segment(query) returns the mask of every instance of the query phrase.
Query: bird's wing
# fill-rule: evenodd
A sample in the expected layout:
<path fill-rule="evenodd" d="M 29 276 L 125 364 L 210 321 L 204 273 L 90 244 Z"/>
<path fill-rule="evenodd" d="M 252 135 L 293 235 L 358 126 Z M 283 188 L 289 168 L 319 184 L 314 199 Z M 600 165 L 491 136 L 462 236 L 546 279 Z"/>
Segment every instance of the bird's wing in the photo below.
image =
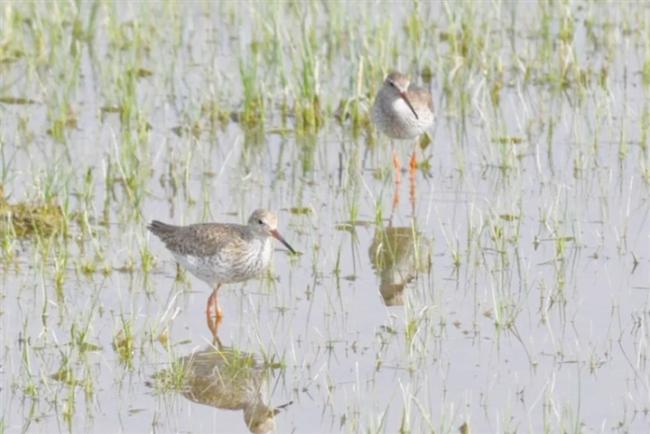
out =
<path fill-rule="evenodd" d="M 245 231 L 243 231 L 243 226 L 234 224 L 226 224 L 204 223 L 178 227 L 159 236 L 169 250 L 177 254 L 197 256 L 211 256 L 219 253 L 223 254 L 232 249 L 237 250 L 246 243 L 245 238 Z"/>
<path fill-rule="evenodd" d="M 418 100 L 424 100 L 431 111 L 433 112 L 434 108 L 432 94 L 426 88 L 412 84 L 409 87 L 409 92 L 417 95 Z"/>

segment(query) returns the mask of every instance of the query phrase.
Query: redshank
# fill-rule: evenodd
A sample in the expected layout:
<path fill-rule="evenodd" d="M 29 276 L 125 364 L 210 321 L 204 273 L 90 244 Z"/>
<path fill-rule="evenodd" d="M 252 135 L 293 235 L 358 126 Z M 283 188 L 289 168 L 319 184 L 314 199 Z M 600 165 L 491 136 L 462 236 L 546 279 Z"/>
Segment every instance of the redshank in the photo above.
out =
<path fill-rule="evenodd" d="M 380 131 L 392 139 L 414 139 L 426 131 L 433 123 L 434 116 L 432 95 L 427 89 L 411 84 L 407 76 L 399 72 L 391 72 L 386 77 L 382 86 L 378 92 L 372 110 L 373 121 Z M 399 175 L 400 165 L 398 155 L 393 148 L 393 160 L 397 173 L 397 183 L 399 183 Z M 417 166 L 415 149 L 411 155 L 410 170 L 414 172 Z"/>
<path fill-rule="evenodd" d="M 391 225 L 386 227 L 377 226 L 373 239 L 368 251 L 371 264 L 380 281 L 379 290 L 386 306 L 403 305 L 405 288 L 417 277 L 419 272 L 425 272 L 427 264 L 427 259 L 430 253 L 427 249 L 428 241 L 412 227 L 395 227 Z"/>
<path fill-rule="evenodd" d="M 266 404 L 263 397 L 269 379 L 274 375 L 279 364 L 262 362 L 256 355 L 231 347 L 206 348 L 177 359 L 172 368 L 161 370 L 153 375 L 155 382 L 149 384 L 159 390 L 174 390 L 179 392 L 190 401 L 224 410 L 243 410 L 244 421 L 251 433 L 258 434 L 267 433 L 275 428 L 275 416 L 292 403 L 291 401 L 276 407 L 272 407 Z M 179 371 L 176 367 L 181 367 L 182 379 L 177 376 Z"/>
<path fill-rule="evenodd" d="M 247 225 L 220 223 L 207 223 L 184 226 L 175 226 L 153 220 L 147 228 L 165 243 L 166 247 L 174 256 L 179 264 L 199 279 L 209 284 L 213 290 L 207 301 L 206 312 L 207 323 L 215 342 L 219 342 L 217 335 L 219 325 L 224 317 L 218 302 L 218 290 L 222 284 L 241 282 L 261 275 L 269 266 L 272 252 L 271 237 L 277 238 L 292 254 L 296 252 L 277 230 L 277 216 L 269 210 L 257 209 L 250 215 Z"/>

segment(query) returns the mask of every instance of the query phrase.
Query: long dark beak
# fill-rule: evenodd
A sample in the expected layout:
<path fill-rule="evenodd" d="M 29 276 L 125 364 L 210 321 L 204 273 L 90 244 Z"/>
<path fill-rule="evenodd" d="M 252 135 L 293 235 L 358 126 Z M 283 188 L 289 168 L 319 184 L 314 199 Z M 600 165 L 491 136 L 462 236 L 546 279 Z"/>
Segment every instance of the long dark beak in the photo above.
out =
<path fill-rule="evenodd" d="M 274 416 L 278 414 L 279 412 L 294 403 L 292 402 L 294 401 L 290 401 L 277 407 L 273 409 L 273 414 Z"/>
<path fill-rule="evenodd" d="M 414 114 L 415 118 L 419 120 L 418 114 L 417 113 L 411 103 L 406 94 L 406 92 L 399 92 L 399 93 L 401 97 L 405 102 Z"/>
<path fill-rule="evenodd" d="M 270 231 L 272 235 L 272 236 L 282 243 L 292 254 L 296 254 L 296 252 L 289 244 L 280 234 L 277 230 L 272 230 Z"/>

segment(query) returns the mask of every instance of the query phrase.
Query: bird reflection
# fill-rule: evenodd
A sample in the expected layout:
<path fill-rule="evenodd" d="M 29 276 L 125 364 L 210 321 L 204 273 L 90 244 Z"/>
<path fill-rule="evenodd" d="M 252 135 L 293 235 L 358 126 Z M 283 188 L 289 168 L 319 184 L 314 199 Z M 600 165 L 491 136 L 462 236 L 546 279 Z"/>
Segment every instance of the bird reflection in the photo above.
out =
<path fill-rule="evenodd" d="M 425 251 L 423 247 L 425 239 L 412 227 L 378 227 L 369 248 L 369 256 L 373 267 L 380 280 L 379 290 L 386 306 L 404 305 L 404 290 L 406 285 L 415 279 L 417 272 L 423 269 L 425 264 Z"/>
<path fill-rule="evenodd" d="M 275 428 L 274 416 L 292 402 L 273 408 L 263 402 L 261 391 L 271 369 L 259 363 L 253 354 L 242 352 L 236 349 L 223 347 L 216 349 L 211 347 L 178 359 L 171 368 L 159 372 L 154 375 L 156 387 L 161 390 L 176 390 L 191 401 L 221 409 L 234 410 L 243 410 L 244 421 L 250 432 L 257 434 L 269 432 Z"/>

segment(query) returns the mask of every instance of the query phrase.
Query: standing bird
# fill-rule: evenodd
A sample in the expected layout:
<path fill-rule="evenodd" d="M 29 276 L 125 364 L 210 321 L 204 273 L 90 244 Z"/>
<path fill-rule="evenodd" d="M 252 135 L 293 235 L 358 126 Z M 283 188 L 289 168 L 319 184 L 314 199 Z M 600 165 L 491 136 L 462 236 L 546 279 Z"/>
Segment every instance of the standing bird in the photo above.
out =
<path fill-rule="evenodd" d="M 175 226 L 153 220 L 147 228 L 160 239 L 174 256 L 178 263 L 195 276 L 210 285 L 213 290 L 207 301 L 206 312 L 207 323 L 215 342 L 219 342 L 217 335 L 219 325 L 224 317 L 218 302 L 218 290 L 222 284 L 241 282 L 261 275 L 269 266 L 272 252 L 271 236 L 280 241 L 291 253 L 295 253 L 294 249 L 287 243 L 277 230 L 277 216 L 270 211 L 258 208 L 249 217 L 247 225 L 216 223 L 206 223 L 183 226 Z"/>
<path fill-rule="evenodd" d="M 399 72 L 394 71 L 387 75 L 382 86 L 378 92 L 372 110 L 372 119 L 377 128 L 383 133 L 392 139 L 413 139 L 419 136 L 432 126 L 434 118 L 432 94 L 426 89 L 412 84 L 407 76 Z M 397 174 L 396 183 L 399 184 L 400 177 L 399 173 L 401 164 L 397 153 L 393 147 L 393 161 Z M 416 153 L 414 148 L 410 163 L 410 169 L 413 175 L 417 167 Z"/>

